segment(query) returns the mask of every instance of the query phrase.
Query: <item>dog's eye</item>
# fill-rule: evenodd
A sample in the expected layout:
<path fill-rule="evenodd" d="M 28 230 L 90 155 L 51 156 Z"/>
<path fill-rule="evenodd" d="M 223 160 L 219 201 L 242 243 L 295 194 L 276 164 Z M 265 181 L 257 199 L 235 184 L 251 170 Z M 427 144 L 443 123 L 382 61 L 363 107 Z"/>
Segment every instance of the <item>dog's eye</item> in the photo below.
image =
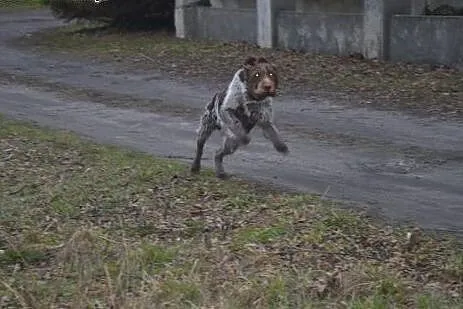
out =
<path fill-rule="evenodd" d="M 260 76 L 259 73 L 255 73 L 255 77 L 259 77 Z"/>
<path fill-rule="evenodd" d="M 269 76 L 272 77 L 273 75 L 273 73 L 269 73 Z"/>

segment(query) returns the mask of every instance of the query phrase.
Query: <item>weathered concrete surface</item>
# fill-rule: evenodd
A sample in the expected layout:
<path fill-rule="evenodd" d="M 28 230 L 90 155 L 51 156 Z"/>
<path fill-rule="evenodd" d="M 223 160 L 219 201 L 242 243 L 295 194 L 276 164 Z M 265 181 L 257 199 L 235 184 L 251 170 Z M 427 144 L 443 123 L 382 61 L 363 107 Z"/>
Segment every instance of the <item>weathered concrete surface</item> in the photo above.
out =
<path fill-rule="evenodd" d="M 175 0 L 175 22 L 176 36 L 180 38 L 188 38 L 196 36 L 195 28 L 197 28 L 197 15 L 196 8 L 189 6 L 192 4 L 192 0 Z"/>
<path fill-rule="evenodd" d="M 275 8 L 272 0 L 256 0 L 257 18 L 257 42 L 258 46 L 266 48 L 270 48 L 274 47 L 276 37 L 275 33 L 275 19 L 274 21 Z"/>
<path fill-rule="evenodd" d="M 288 11 L 282 11 L 278 13 L 276 21 L 277 27 L 278 46 L 284 48 L 319 53 L 324 53 L 338 55 L 346 55 L 363 52 L 363 14 L 315 14 L 299 13 Z"/>
<path fill-rule="evenodd" d="M 276 19 L 277 13 L 281 10 L 294 10 L 294 2 L 285 0 L 256 0 L 257 18 L 257 43 L 260 47 L 269 48 L 275 47 L 277 40 L 277 28 Z"/>
<path fill-rule="evenodd" d="M 355 13 L 359 14 L 363 13 L 363 0 L 295 0 L 295 10 L 298 12 L 305 12 L 313 14 L 316 13 Z"/>
<path fill-rule="evenodd" d="M 463 17 L 445 16 L 419 16 L 397 15 L 392 18 L 391 29 L 391 60 L 396 61 L 411 61 L 415 62 L 441 64 L 463 67 L 463 34 L 460 30 L 463 26 Z"/>
<path fill-rule="evenodd" d="M 364 38 L 363 55 L 367 58 L 371 59 L 375 58 L 382 59 L 389 59 L 389 54 L 390 24 L 392 15 L 397 14 L 408 14 L 411 9 L 411 1 L 395 0 L 364 0 L 364 20 L 363 24 L 364 30 Z"/>
<path fill-rule="evenodd" d="M 321 53 L 340 55 L 359 53 L 370 59 L 401 60 L 419 63 L 438 63 L 461 67 L 461 48 L 462 36 L 458 30 L 461 26 L 460 17 L 447 17 L 443 16 L 433 17 L 415 16 L 423 11 L 424 3 L 420 0 L 407 1 L 399 0 L 351 0 L 347 1 L 333 0 L 325 1 L 309 0 L 256 0 L 254 9 L 230 9 L 237 6 L 239 2 L 231 2 L 222 8 L 199 7 L 181 8 L 181 4 L 191 0 L 177 0 L 176 19 L 177 36 L 183 38 L 207 38 L 225 41 L 247 41 L 265 48 L 279 47 Z M 435 7 L 445 2 L 459 7 L 463 7 L 463 0 L 435 0 L 430 4 Z M 413 16 L 393 16 L 398 14 L 412 14 Z"/>
<path fill-rule="evenodd" d="M 207 7 L 197 7 L 197 16 L 196 33 L 199 38 L 230 41 L 244 41 L 252 43 L 255 43 L 257 39 L 257 11 L 254 9 L 219 9 Z"/>
<path fill-rule="evenodd" d="M 326 197 L 350 201 L 367 206 L 393 220 L 411 220 L 429 229 L 448 230 L 463 233 L 463 142 L 463 127 L 459 124 L 405 116 L 398 113 L 374 111 L 365 109 L 348 109 L 317 97 L 281 97 L 276 100 L 277 123 L 288 142 L 291 152 L 289 156 L 283 157 L 276 153 L 257 130 L 253 135 L 253 143 L 226 160 L 226 166 L 229 171 L 249 178 L 303 191 L 321 193 L 327 191 Z M 16 118 L 33 120 L 43 125 L 71 130 L 99 141 L 123 145 L 149 152 L 156 155 L 177 157 L 190 162 L 194 148 L 194 131 L 203 108 L 215 89 L 212 85 L 186 85 L 180 82 L 167 80 L 158 72 L 132 74 L 92 62 L 84 63 L 64 58 L 41 57 L 29 52 L 21 52 L 7 45 L 5 40 L 41 28 L 58 24 L 47 13 L 24 14 L 0 15 L 0 70 L 19 75 L 38 76 L 57 85 L 55 92 L 59 93 L 59 83 L 81 88 L 106 91 L 116 95 L 126 94 L 144 98 L 158 98 L 185 107 L 194 112 L 193 118 L 190 114 L 172 118 L 160 111 L 156 114 L 129 109 L 116 109 L 94 103 L 59 99 L 52 93 L 33 91 L 21 85 L 0 87 L 0 113 Z M 211 156 L 219 141 L 216 135 L 206 147 L 205 166 L 211 166 Z"/>
<path fill-rule="evenodd" d="M 257 13 L 256 9 L 247 9 L 219 8 L 200 6 L 195 6 L 183 7 L 183 0 L 177 0 L 177 7 L 175 12 L 176 36 L 180 38 L 199 38 L 216 40 L 221 41 L 244 41 L 252 43 L 256 43 L 257 39 Z"/>
<path fill-rule="evenodd" d="M 254 9 L 256 8 L 256 1 L 254 0 L 210 0 L 211 6 L 215 8 L 228 8 L 237 9 L 241 8 Z"/>

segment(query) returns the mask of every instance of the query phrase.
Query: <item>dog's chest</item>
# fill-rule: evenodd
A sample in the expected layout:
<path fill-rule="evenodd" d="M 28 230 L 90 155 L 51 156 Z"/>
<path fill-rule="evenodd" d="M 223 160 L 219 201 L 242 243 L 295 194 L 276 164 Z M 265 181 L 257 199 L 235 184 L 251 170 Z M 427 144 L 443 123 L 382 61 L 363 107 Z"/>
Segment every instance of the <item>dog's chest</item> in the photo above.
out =
<path fill-rule="evenodd" d="M 243 127 L 246 131 L 248 133 L 252 130 L 262 117 L 261 115 L 262 113 L 263 106 L 257 103 L 249 103 L 251 104 L 247 104 L 246 108 L 242 106 L 237 107 L 235 110 L 235 115 L 241 123 Z"/>

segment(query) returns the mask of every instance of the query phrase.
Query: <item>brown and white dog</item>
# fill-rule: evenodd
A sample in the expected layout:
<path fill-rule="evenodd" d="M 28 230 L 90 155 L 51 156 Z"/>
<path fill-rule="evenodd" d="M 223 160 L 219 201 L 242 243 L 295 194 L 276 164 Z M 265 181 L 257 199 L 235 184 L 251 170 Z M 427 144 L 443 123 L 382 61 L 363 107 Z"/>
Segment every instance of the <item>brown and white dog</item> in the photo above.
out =
<path fill-rule="evenodd" d="M 277 151 L 284 154 L 288 153 L 288 147 L 282 140 L 273 122 L 272 99 L 276 94 L 278 87 L 278 77 L 276 68 L 264 58 L 249 57 L 244 64 L 234 75 L 226 90 L 215 94 L 212 100 L 206 107 L 206 112 L 202 115 L 198 132 L 196 154 L 190 170 L 194 173 L 200 172 L 201 160 L 205 143 L 215 130 L 220 131 L 224 137 L 222 147 L 215 153 L 215 173 L 218 178 L 227 178 L 223 165 L 223 158 L 234 153 L 241 146 L 249 144 L 250 140 L 248 134 L 256 125 L 262 128 L 265 137 L 271 141 Z"/>

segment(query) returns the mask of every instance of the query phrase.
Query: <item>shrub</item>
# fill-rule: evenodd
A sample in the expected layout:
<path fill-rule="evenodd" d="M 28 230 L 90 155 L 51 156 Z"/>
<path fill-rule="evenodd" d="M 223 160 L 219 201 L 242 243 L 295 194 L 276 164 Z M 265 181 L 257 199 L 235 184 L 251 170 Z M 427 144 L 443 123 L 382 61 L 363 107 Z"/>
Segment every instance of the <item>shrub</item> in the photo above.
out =
<path fill-rule="evenodd" d="M 92 21 L 103 21 L 115 26 L 127 28 L 143 28 L 174 27 L 174 14 L 175 0 L 104 0 L 98 3 L 93 0 L 49 0 L 51 9 L 56 17 L 70 21 L 76 19 L 82 19 Z"/>

